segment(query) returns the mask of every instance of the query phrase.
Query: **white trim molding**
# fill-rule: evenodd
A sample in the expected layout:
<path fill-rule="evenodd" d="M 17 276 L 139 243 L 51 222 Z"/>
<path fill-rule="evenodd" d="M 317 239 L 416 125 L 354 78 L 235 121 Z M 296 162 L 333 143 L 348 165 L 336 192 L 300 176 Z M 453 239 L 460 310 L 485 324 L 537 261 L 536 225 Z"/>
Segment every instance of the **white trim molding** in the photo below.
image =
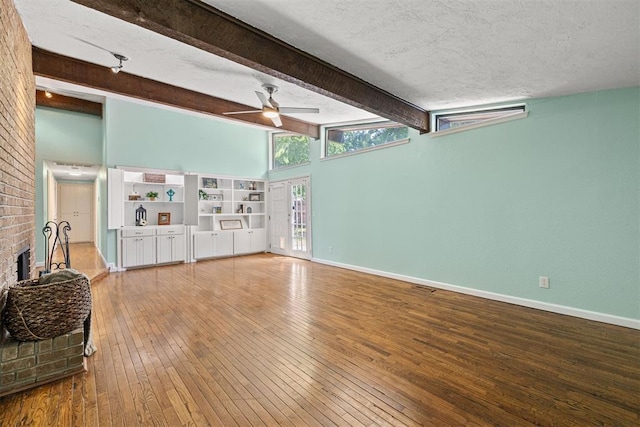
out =
<path fill-rule="evenodd" d="M 536 309 L 581 318 L 625 327 L 640 330 L 640 320 L 586 310 L 533 300 L 501 294 L 440 282 L 434 281 L 388 272 L 316 258 L 311 258 L 313 262 L 389 278 L 416 284 L 460 293 Z"/>

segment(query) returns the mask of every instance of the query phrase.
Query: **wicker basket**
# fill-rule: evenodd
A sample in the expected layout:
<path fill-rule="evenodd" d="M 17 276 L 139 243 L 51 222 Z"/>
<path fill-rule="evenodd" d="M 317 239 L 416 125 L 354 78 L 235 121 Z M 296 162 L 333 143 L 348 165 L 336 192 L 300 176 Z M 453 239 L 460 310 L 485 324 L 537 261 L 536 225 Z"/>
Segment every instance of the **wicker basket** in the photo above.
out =
<path fill-rule="evenodd" d="M 41 285 L 38 279 L 21 281 L 9 287 L 8 295 L 4 315 L 4 323 L 7 329 L 14 338 L 21 341 L 42 340 L 65 334 L 83 326 L 83 323 L 90 313 L 92 304 L 89 278 L 83 275 L 73 279 Z"/>

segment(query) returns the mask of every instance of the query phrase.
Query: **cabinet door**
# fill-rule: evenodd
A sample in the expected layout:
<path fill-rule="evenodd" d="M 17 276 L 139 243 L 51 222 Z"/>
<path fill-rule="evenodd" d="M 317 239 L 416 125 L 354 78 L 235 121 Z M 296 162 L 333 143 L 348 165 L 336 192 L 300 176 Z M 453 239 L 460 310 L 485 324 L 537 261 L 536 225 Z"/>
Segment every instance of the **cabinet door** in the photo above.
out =
<path fill-rule="evenodd" d="M 137 256 L 137 247 L 139 238 L 122 238 L 122 255 L 123 259 L 122 262 L 124 268 L 138 265 Z"/>
<path fill-rule="evenodd" d="M 197 259 L 200 258 L 207 258 L 211 257 L 232 255 L 234 252 L 234 235 L 230 232 L 209 232 L 205 233 L 200 233 L 195 235 L 194 251 L 195 251 L 194 257 Z"/>
<path fill-rule="evenodd" d="M 185 235 L 175 235 L 173 236 L 167 236 L 172 238 L 172 261 L 184 261 L 186 258 L 186 250 Z"/>
<path fill-rule="evenodd" d="M 140 263 L 139 265 L 147 265 L 156 263 L 156 252 L 155 237 L 140 237 L 139 252 L 139 257 L 138 259 Z"/>
<path fill-rule="evenodd" d="M 59 212 L 58 216 L 61 221 L 68 221 L 71 227 L 71 229 L 68 234 L 70 242 L 74 243 L 81 242 L 89 242 L 93 240 L 92 225 L 93 185 L 93 184 L 60 183 L 58 192 L 59 200 L 58 204 Z"/>
<path fill-rule="evenodd" d="M 262 252 L 266 251 L 267 247 L 267 234 L 265 229 L 255 229 L 251 231 L 251 252 Z"/>
<path fill-rule="evenodd" d="M 232 255 L 234 252 L 234 234 L 230 232 L 216 232 L 216 243 L 215 248 L 216 256 L 221 256 Z"/>
<path fill-rule="evenodd" d="M 194 235 L 194 258 L 206 258 L 214 256 L 214 233 L 207 232 L 209 233 L 199 233 Z"/>
<path fill-rule="evenodd" d="M 242 254 L 251 252 L 251 236 L 249 230 L 242 230 L 240 231 L 234 231 L 234 247 L 233 254 Z"/>
<path fill-rule="evenodd" d="M 247 253 L 262 252 L 266 250 L 266 230 L 262 229 L 257 229 L 251 230 L 234 231 L 234 254 L 242 254 Z"/>
<path fill-rule="evenodd" d="M 172 251 L 173 241 L 174 236 L 170 235 L 157 236 L 157 263 L 164 263 L 173 261 Z"/>
<path fill-rule="evenodd" d="M 130 238 L 122 238 L 123 258 L 123 267 L 131 267 L 154 264 L 156 259 L 155 237 L 134 237 Z"/>

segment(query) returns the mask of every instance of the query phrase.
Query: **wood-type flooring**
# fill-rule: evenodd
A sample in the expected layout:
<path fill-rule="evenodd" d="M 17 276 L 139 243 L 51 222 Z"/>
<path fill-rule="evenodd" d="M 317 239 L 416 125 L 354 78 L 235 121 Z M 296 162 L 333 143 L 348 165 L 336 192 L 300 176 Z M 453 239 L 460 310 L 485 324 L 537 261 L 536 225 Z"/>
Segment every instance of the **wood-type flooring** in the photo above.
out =
<path fill-rule="evenodd" d="M 551 313 L 374 276 L 292 258 L 264 254 L 113 273 L 93 284 L 95 341 L 99 351 L 86 360 L 89 372 L 0 399 L 0 426 L 181 426 L 332 426 L 640 426 L 640 331 Z"/>

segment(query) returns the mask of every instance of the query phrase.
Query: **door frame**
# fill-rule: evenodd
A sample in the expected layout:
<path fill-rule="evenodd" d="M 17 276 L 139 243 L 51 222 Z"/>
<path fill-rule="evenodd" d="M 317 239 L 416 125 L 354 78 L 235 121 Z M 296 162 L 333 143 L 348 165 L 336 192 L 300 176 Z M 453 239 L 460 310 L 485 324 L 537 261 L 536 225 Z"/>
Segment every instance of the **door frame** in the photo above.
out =
<path fill-rule="evenodd" d="M 272 184 L 279 184 L 284 183 L 286 187 L 287 203 L 290 210 L 292 206 L 291 187 L 296 181 L 306 180 L 307 185 L 305 201 L 307 214 L 306 219 L 307 251 L 303 254 L 293 252 L 291 246 L 291 220 L 292 216 L 288 215 L 287 224 L 286 248 L 281 255 L 309 260 L 312 259 L 313 240 L 312 239 L 312 208 L 311 175 L 303 175 L 274 181 L 269 181 L 269 192 Z M 273 214 L 272 209 L 272 197 L 269 197 L 268 215 L 269 221 L 269 229 L 272 227 L 271 220 Z M 269 251 L 271 252 L 273 242 L 271 240 L 271 233 L 269 230 Z"/>

